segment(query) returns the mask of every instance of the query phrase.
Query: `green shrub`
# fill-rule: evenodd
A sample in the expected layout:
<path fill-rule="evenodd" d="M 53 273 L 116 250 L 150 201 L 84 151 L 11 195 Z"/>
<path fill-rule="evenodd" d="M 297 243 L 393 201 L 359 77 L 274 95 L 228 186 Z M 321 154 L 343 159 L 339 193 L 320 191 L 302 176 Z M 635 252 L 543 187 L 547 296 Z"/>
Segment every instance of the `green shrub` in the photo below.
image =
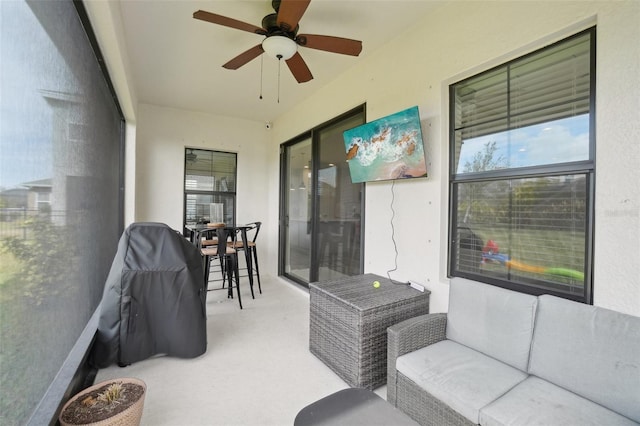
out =
<path fill-rule="evenodd" d="M 71 239 L 69 228 L 63 225 L 55 225 L 46 215 L 27 218 L 24 223 L 29 231 L 27 239 L 11 235 L 2 239 L 0 246 L 2 252 L 10 254 L 20 263 L 19 272 L 14 274 L 14 285 L 19 285 L 23 294 L 37 304 L 41 304 L 45 297 L 58 294 L 64 290 L 65 276 L 68 276 L 70 267 L 75 257 L 76 251 Z"/>

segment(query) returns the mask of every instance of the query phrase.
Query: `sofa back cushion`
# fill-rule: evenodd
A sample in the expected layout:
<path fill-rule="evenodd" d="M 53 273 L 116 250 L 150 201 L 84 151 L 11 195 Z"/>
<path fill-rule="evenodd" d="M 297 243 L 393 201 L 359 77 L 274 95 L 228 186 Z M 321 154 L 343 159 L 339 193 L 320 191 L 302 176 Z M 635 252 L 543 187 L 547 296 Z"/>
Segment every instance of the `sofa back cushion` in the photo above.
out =
<path fill-rule="evenodd" d="M 606 407 L 635 421 L 640 423 L 640 318 L 597 307 L 574 302 L 548 295 L 539 296 L 538 310 L 532 346 L 529 373 L 551 382 L 581 396 Z"/>
<path fill-rule="evenodd" d="M 537 302 L 537 297 L 500 288 L 495 286 L 458 278 L 453 278 L 450 283 L 449 298 L 449 308 L 447 316 L 446 338 L 476 350 L 523 371 L 527 370 Z"/>

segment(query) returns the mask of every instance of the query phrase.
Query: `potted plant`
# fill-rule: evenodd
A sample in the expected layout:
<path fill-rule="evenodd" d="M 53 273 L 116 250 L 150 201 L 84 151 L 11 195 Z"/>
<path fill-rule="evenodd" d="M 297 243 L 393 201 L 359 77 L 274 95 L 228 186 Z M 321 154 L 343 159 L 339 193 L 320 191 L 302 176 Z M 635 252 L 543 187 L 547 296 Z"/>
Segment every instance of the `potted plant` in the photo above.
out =
<path fill-rule="evenodd" d="M 146 391 L 146 385 L 143 381 L 133 378 L 119 378 L 105 381 L 94 385 L 80 392 L 74 396 L 63 406 L 59 418 L 60 424 L 64 426 L 81 425 L 140 425 Z"/>

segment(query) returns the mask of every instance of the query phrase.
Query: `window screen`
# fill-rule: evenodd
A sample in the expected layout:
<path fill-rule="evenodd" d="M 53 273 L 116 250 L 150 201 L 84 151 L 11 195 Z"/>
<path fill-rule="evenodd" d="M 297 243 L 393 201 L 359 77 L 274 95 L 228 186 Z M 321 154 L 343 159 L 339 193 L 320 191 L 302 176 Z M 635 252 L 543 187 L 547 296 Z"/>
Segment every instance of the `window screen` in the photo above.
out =
<path fill-rule="evenodd" d="M 26 423 L 59 371 L 98 305 L 123 226 L 122 193 L 122 115 L 99 64 L 84 27 L 87 23 L 82 2 L 60 1 L 0 1 L 0 267 L 0 423 L 14 425 Z"/>

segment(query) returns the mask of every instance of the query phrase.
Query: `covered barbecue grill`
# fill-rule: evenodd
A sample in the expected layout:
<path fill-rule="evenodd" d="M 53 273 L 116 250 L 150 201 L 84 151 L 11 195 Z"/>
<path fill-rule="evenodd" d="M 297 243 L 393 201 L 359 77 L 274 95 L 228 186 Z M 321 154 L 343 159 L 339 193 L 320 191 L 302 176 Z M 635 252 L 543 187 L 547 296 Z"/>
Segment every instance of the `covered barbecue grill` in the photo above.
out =
<path fill-rule="evenodd" d="M 103 293 L 98 330 L 92 353 L 92 363 L 100 369 L 115 363 L 126 365 L 159 354 L 184 358 L 193 358 L 206 352 L 206 293 L 201 256 L 196 247 L 176 231 L 162 223 L 134 223 L 127 228 L 121 237 Z"/>

